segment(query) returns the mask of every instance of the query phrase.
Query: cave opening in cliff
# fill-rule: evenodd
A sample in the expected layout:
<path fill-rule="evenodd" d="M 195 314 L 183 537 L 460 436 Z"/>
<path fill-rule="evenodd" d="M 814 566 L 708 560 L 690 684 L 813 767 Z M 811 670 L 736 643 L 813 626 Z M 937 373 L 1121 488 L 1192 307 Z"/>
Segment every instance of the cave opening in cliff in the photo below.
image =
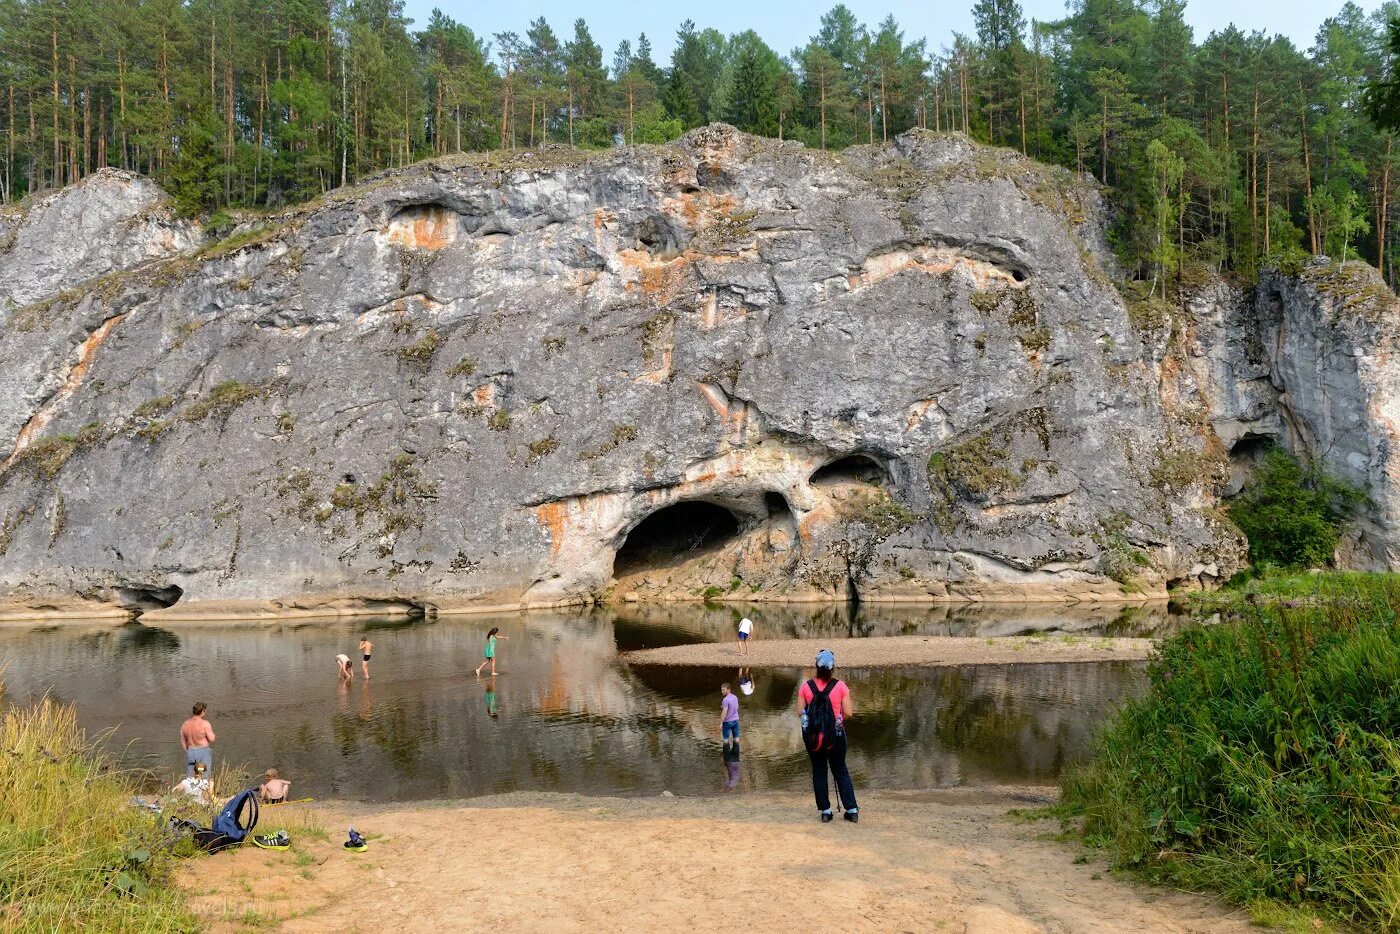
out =
<path fill-rule="evenodd" d="M 667 567 L 722 547 L 739 533 L 739 519 L 727 509 L 707 501 L 685 501 L 664 508 L 650 515 L 632 529 L 615 557 L 614 574 L 620 576 L 654 568 Z"/>
<path fill-rule="evenodd" d="M 1270 436 L 1249 433 L 1236 440 L 1229 450 L 1230 479 L 1223 491 L 1225 498 L 1229 499 L 1238 494 L 1249 482 L 1269 451 L 1277 445 L 1277 440 Z"/>
<path fill-rule="evenodd" d="M 858 483 L 873 485 L 882 485 L 886 478 L 884 468 L 873 458 L 860 454 L 853 454 L 839 459 L 816 470 L 809 478 L 809 483 L 815 486 Z"/>

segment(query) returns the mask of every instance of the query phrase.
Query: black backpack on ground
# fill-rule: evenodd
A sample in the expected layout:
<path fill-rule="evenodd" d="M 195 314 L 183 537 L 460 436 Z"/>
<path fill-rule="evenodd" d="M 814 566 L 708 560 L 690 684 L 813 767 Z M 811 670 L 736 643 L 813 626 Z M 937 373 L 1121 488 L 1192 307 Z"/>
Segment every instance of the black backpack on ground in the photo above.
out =
<path fill-rule="evenodd" d="M 829 680 L 825 689 L 819 691 L 814 680 L 808 680 L 808 686 L 812 696 L 805 709 L 806 725 L 803 731 L 804 745 L 809 753 L 824 752 L 832 748 L 840 731 L 837 722 L 830 694 L 838 682 L 834 678 Z"/>

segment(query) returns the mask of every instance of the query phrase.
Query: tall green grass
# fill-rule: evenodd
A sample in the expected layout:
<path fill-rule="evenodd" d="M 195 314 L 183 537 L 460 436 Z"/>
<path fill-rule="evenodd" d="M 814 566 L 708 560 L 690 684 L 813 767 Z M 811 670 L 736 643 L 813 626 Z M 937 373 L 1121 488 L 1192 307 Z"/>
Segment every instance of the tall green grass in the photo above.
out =
<path fill-rule="evenodd" d="M 1332 570 L 1322 571 L 1290 571 L 1273 568 L 1241 577 L 1220 590 L 1192 592 L 1182 595 L 1190 608 L 1201 611 L 1239 610 L 1250 604 L 1290 601 L 1320 604 L 1351 603 L 1361 602 L 1367 604 L 1383 603 L 1400 604 L 1400 574 Z"/>
<path fill-rule="evenodd" d="M 1358 924 L 1394 929 L 1400 926 L 1400 741 L 1400 588 L 1393 579 L 1331 579 L 1297 595 L 1326 599 L 1247 606 L 1222 625 L 1194 627 L 1165 642 L 1151 668 L 1148 694 L 1126 705 L 1099 739 L 1095 756 L 1066 777 L 1065 801 L 1083 814 L 1085 837 L 1110 849 L 1117 863 L 1180 886 L 1215 890 L 1244 905 L 1263 899 L 1313 907 Z"/>
<path fill-rule="evenodd" d="M 77 724 L 73 708 L 46 699 L 33 706 L 5 710 L 0 731 L 0 931 L 182 931 L 198 929 L 170 875 L 174 856 L 155 816 L 129 805 L 137 784 L 137 776 L 116 770 L 106 756 L 88 742 Z"/>

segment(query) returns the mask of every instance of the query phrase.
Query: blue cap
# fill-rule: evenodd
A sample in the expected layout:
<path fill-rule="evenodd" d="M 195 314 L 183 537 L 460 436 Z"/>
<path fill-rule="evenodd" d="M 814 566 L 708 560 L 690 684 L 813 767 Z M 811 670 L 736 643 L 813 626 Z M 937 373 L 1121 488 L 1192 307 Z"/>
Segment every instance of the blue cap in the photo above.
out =
<path fill-rule="evenodd" d="M 835 659 L 834 655 L 830 650 L 822 649 L 817 653 L 816 660 L 816 667 L 823 668 L 834 669 L 835 665 Z"/>

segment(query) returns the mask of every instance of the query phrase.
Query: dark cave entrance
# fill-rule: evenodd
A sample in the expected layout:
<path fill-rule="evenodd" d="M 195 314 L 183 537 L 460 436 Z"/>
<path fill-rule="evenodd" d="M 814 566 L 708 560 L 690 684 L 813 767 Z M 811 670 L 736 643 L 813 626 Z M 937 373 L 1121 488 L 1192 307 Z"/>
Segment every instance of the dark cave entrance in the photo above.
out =
<path fill-rule="evenodd" d="M 615 557 L 614 576 L 621 576 L 652 568 L 666 567 L 720 548 L 740 533 L 739 519 L 726 508 L 704 501 L 685 501 L 666 507 L 650 515 L 631 530 Z"/>
<path fill-rule="evenodd" d="M 1234 442 L 1229 451 L 1229 458 L 1231 473 L 1230 481 L 1223 492 L 1227 499 L 1236 496 L 1252 478 L 1256 470 L 1270 450 L 1277 446 L 1277 440 L 1270 436 L 1246 434 Z"/>
<path fill-rule="evenodd" d="M 815 486 L 824 486 L 840 484 L 860 483 L 872 485 L 882 485 L 887 480 L 884 468 L 873 458 L 860 454 L 853 454 L 839 459 L 816 470 L 809 478 L 809 483 Z"/>

